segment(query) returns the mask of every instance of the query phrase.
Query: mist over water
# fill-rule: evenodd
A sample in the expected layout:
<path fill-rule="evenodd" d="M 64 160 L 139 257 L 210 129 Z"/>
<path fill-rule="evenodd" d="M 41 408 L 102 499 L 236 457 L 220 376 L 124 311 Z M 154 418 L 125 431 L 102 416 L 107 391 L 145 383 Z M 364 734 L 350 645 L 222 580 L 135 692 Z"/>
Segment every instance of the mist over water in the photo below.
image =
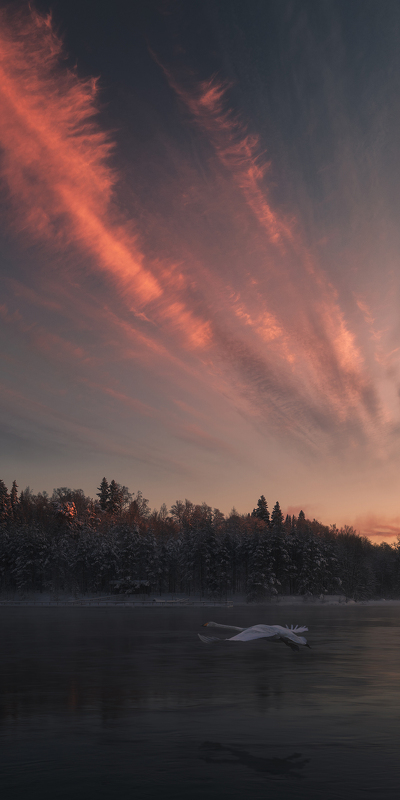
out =
<path fill-rule="evenodd" d="M 398 659 L 400 640 L 400 607 L 364 606 L 301 606 L 200 609 L 58 608 L 2 608 L 0 627 L 3 650 L 1 662 L 1 787 L 4 798 L 131 798 L 273 798 L 277 800 L 292 798 L 398 798 L 399 777 L 398 746 L 400 731 L 400 671 Z M 281 644 L 268 644 L 262 641 L 204 646 L 196 636 L 206 619 L 243 626 L 259 623 L 308 624 L 311 649 L 295 653 Z"/>

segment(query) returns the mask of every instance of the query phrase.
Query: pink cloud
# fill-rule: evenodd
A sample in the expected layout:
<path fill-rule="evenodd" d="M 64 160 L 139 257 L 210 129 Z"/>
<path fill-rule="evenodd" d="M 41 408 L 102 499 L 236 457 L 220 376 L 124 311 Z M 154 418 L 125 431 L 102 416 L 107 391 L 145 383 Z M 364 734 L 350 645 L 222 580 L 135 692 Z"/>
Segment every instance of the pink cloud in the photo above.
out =
<path fill-rule="evenodd" d="M 1 175 L 8 188 L 14 211 L 13 224 L 54 249 L 63 249 L 71 245 L 91 259 L 92 269 L 104 272 L 121 294 L 128 308 L 143 314 L 144 308 L 152 305 L 151 316 L 182 335 L 189 347 L 204 347 L 210 339 L 210 322 L 197 317 L 175 291 L 165 291 L 162 285 L 163 274 L 159 264 L 146 264 L 137 239 L 115 209 L 113 202 L 118 176 L 107 163 L 112 145 L 109 138 L 93 119 L 97 113 L 97 82 L 93 80 L 80 80 L 75 73 L 66 69 L 61 63 L 62 45 L 53 30 L 50 17 L 43 17 L 34 11 L 11 14 L 3 10 L 1 14 L 0 48 L 0 143 L 2 148 Z"/>
<path fill-rule="evenodd" d="M 172 71 L 162 66 L 170 85 L 188 109 L 196 122 L 209 139 L 221 164 L 243 197 L 245 203 L 266 233 L 267 241 L 275 250 L 275 256 L 268 251 L 268 273 L 285 296 L 285 305 L 260 301 L 265 277 L 253 273 L 250 282 L 254 291 L 247 290 L 247 299 L 239 298 L 236 289 L 232 289 L 232 310 L 243 325 L 253 327 L 259 349 L 262 340 L 273 345 L 275 356 L 292 365 L 292 373 L 308 400 L 312 403 L 310 395 L 321 400 L 340 426 L 356 419 L 366 436 L 371 425 L 379 424 L 379 401 L 360 346 L 338 301 L 338 293 L 327 278 L 306 244 L 298 222 L 285 216 L 273 207 L 268 195 L 268 176 L 269 164 L 265 162 L 258 135 L 250 133 L 229 107 L 227 101 L 228 84 L 215 78 L 197 83 L 192 78 L 179 80 Z M 295 312 L 288 318 L 287 308 Z M 236 223 L 241 219 L 236 212 Z M 243 218 L 243 231 L 247 227 Z"/>
<path fill-rule="evenodd" d="M 284 437 L 290 437 L 317 451 L 338 441 L 347 448 L 373 439 L 385 429 L 381 406 L 362 347 L 316 257 L 306 245 L 299 223 L 273 206 L 268 183 L 270 167 L 265 160 L 259 135 L 250 133 L 227 105 L 228 85 L 213 79 L 183 88 L 169 71 L 169 82 L 189 110 L 200 131 L 211 142 L 215 155 L 205 189 L 192 168 L 186 194 L 202 200 L 205 216 L 223 207 L 226 230 L 213 229 L 211 247 L 219 254 L 211 264 L 207 261 L 209 252 L 202 242 L 209 229 L 196 210 L 191 222 L 198 234 L 190 240 L 187 222 L 176 213 L 174 233 L 166 232 L 161 253 L 117 210 L 119 175 L 110 166 L 110 139 L 97 122 L 97 81 L 83 81 L 61 63 L 62 45 L 52 29 L 51 20 L 33 12 L 16 16 L 3 12 L 0 39 L 0 101 L 4 112 L 0 118 L 0 142 L 4 153 L 1 172 L 13 202 L 14 227 L 41 242 L 54 253 L 78 252 L 93 274 L 107 277 L 107 303 L 99 292 L 84 290 L 81 298 L 65 274 L 53 275 L 46 293 L 13 285 L 17 308 L 7 310 L 7 319 L 43 356 L 94 370 L 106 357 L 119 364 L 131 361 L 162 376 L 169 374 L 168 395 L 173 401 L 182 388 L 192 392 L 199 385 L 215 399 L 218 395 L 253 421 Z M 57 310 L 79 330 L 79 344 L 61 330 L 52 330 L 53 321 L 33 324 L 18 306 L 19 301 L 38 306 L 42 305 L 49 313 Z M 127 407 L 130 392 L 122 381 L 108 386 L 108 395 Z M 230 269 L 230 238 L 238 234 L 237 270 Z M 94 374 L 86 377 L 106 391 L 105 381 Z M 199 445 L 214 433 L 196 433 Z M 167 190 L 173 202 L 179 181 Z M 190 175 L 183 164 L 182 181 Z"/>
<path fill-rule="evenodd" d="M 382 541 L 388 541 L 392 540 L 396 537 L 400 536 L 400 516 L 390 517 L 384 514 L 380 515 L 372 513 L 366 513 L 356 517 L 353 523 L 353 527 L 363 536 L 365 536 L 378 543 Z"/>

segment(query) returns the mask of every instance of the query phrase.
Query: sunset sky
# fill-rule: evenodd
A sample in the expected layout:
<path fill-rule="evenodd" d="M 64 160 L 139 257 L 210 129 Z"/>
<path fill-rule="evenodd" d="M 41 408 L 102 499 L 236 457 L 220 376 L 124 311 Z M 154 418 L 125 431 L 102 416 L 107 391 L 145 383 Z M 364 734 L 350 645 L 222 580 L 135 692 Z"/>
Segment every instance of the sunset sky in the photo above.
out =
<path fill-rule="evenodd" d="M 13 479 L 36 492 L 60 486 L 80 487 L 93 497 L 103 476 L 143 492 L 152 508 L 184 498 L 247 514 L 264 493 L 271 508 L 278 499 L 285 514 L 304 512 L 326 524 L 348 524 L 377 541 L 393 541 L 400 530 L 399 473 L 400 451 L 400 190 L 400 5 L 389 0 L 113 0 L 57 0 L 48 2 L 0 4 L 0 241 L 1 267 L 0 476 L 10 489 Z"/>

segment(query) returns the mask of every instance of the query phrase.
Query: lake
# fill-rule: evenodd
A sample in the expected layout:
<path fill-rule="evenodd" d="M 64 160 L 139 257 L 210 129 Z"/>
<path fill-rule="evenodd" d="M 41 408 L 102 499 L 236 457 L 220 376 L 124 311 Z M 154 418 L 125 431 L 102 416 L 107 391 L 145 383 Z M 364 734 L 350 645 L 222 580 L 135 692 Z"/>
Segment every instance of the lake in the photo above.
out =
<path fill-rule="evenodd" d="M 271 800 L 301 799 L 318 800 L 398 799 L 400 791 L 400 605 L 278 606 L 223 608 L 4 608 L 0 609 L 1 665 L 1 793 L 3 800 L 121 798 L 152 800 L 267 798 Z M 197 637 L 202 622 L 211 620 L 243 627 L 259 623 L 308 625 L 311 648 L 293 652 L 282 644 L 268 644 L 263 641 L 203 645 Z"/>

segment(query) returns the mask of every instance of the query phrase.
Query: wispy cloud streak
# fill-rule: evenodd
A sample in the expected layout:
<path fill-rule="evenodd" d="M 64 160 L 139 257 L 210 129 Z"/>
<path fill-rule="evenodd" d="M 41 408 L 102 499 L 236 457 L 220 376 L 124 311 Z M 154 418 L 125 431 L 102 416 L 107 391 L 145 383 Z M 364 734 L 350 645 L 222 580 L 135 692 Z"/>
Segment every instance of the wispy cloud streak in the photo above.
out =
<path fill-rule="evenodd" d="M 205 204 L 220 191 L 218 169 L 229 189 L 225 211 L 227 230 L 216 234 L 221 255 L 213 269 L 207 262 L 207 251 L 200 246 L 194 254 L 182 243 L 182 271 L 168 255 L 147 257 L 146 243 L 117 210 L 119 174 L 109 165 L 113 144 L 96 119 L 98 108 L 98 81 L 81 79 L 64 64 L 62 43 L 54 32 L 50 17 L 44 18 L 33 11 L 19 14 L 0 12 L 0 116 L 1 174 L 13 203 L 13 225 L 63 254 L 71 249 L 85 256 L 92 272 L 106 275 L 116 302 L 100 302 L 87 316 L 97 317 L 98 340 L 104 342 L 103 324 L 110 335 L 109 358 L 114 335 L 120 360 L 150 363 L 160 373 L 162 359 L 174 373 L 175 394 L 197 374 L 209 393 L 229 398 L 229 403 L 266 428 L 319 448 L 321 441 L 334 441 L 338 432 L 355 440 L 372 441 L 382 428 L 383 413 L 364 352 L 340 304 L 339 297 L 305 240 L 299 222 L 274 206 L 268 187 L 269 167 L 258 135 L 250 133 L 227 103 L 229 85 L 215 78 L 185 87 L 170 71 L 163 69 L 170 84 L 214 149 L 216 162 L 209 166 L 211 188 L 205 194 Z M 148 406 L 116 382 L 107 386 L 94 375 L 98 356 L 87 342 L 79 344 L 60 333 L 23 321 L 5 306 L 4 319 L 27 336 L 40 353 L 77 362 L 81 371 L 92 368 L 87 386 L 103 386 L 103 394 L 144 416 L 153 417 Z M 215 433 L 185 424 L 181 430 L 171 415 L 164 423 L 172 433 L 207 449 L 224 449 Z M 230 276 L 224 260 L 230 233 L 240 229 L 242 268 Z M 57 281 L 55 277 L 55 294 L 42 301 L 49 314 L 57 309 Z M 176 222 L 177 237 L 186 240 L 185 220 Z M 40 304 L 37 293 L 26 288 L 25 300 Z M 57 279 L 64 306 L 72 298 Z M 197 213 L 194 224 L 203 233 L 201 216 Z M 174 250 L 172 233 L 165 247 Z M 84 303 L 76 300 L 76 316 Z M 15 283 L 15 296 L 23 296 Z"/>
<path fill-rule="evenodd" d="M 379 515 L 371 513 L 358 516 L 355 520 L 353 526 L 361 535 L 366 536 L 379 543 L 383 541 L 392 540 L 396 537 L 400 538 L 400 516 L 390 517 L 384 513 Z"/>
<path fill-rule="evenodd" d="M 34 11 L 11 16 L 4 9 L 1 13 L 0 48 L 0 98 L 2 109 L 0 120 L 0 139 L 3 150 L 1 173 L 18 210 L 17 223 L 36 236 L 64 245 L 71 242 L 87 251 L 101 268 L 110 273 L 125 289 L 131 286 L 143 303 L 161 295 L 161 290 L 156 279 L 143 265 L 141 256 L 126 232 L 110 221 L 110 203 L 116 176 L 106 163 L 111 147 L 108 137 L 95 125 L 97 80 L 80 80 L 75 73 L 60 65 L 62 44 L 53 31 L 50 17 L 43 18 Z"/>
<path fill-rule="evenodd" d="M 178 80 L 172 71 L 162 66 L 168 82 L 210 141 L 220 162 L 242 194 L 246 204 L 260 224 L 275 255 L 268 253 L 265 273 L 272 278 L 282 295 L 280 301 L 273 296 L 269 302 L 264 294 L 262 309 L 259 303 L 263 274 L 253 274 L 253 300 L 248 290 L 248 302 L 233 296 L 232 309 L 245 325 L 251 326 L 259 339 L 269 344 L 274 343 L 275 353 L 291 365 L 291 371 L 301 386 L 301 393 L 308 396 L 311 408 L 317 396 L 339 423 L 356 422 L 367 436 L 373 426 L 379 425 L 381 412 L 378 397 L 361 349 L 340 305 L 337 292 L 306 245 L 298 221 L 290 219 L 274 208 L 268 196 L 268 165 L 262 151 L 259 137 L 250 133 L 227 104 L 228 84 L 214 78 L 198 83 Z M 286 313 L 289 305 L 291 314 Z"/>
<path fill-rule="evenodd" d="M 189 109 L 193 115 L 210 137 L 221 163 L 231 172 L 237 185 L 243 192 L 247 202 L 259 221 L 267 231 L 273 244 L 280 244 L 287 240 L 292 240 L 293 236 L 291 224 L 274 210 L 260 184 L 267 172 L 270 165 L 266 162 L 260 149 L 260 141 L 257 135 L 248 133 L 243 125 L 230 109 L 226 107 L 225 96 L 229 85 L 218 81 L 215 77 L 200 83 L 190 91 L 186 91 L 175 79 L 172 72 L 163 67 L 165 73 L 170 84 Z"/>
<path fill-rule="evenodd" d="M 108 164 L 112 143 L 96 122 L 98 85 L 96 80 L 82 80 L 62 63 L 63 55 L 62 43 L 53 30 L 50 16 L 45 18 L 35 12 L 12 14 L 3 10 L 1 14 L 0 47 L 0 141 L 3 152 L 1 163 L 1 177 L 7 186 L 14 208 L 13 224 L 54 247 L 63 249 L 70 245 L 90 257 L 93 269 L 103 271 L 123 295 L 125 303 L 135 312 L 153 303 L 153 316 L 162 324 L 178 332 L 190 347 L 202 347 L 207 343 L 210 333 L 208 321 L 197 318 L 182 300 L 165 292 L 152 266 L 144 263 L 144 258 L 137 241 L 113 207 L 114 191 L 119 177 Z"/>

